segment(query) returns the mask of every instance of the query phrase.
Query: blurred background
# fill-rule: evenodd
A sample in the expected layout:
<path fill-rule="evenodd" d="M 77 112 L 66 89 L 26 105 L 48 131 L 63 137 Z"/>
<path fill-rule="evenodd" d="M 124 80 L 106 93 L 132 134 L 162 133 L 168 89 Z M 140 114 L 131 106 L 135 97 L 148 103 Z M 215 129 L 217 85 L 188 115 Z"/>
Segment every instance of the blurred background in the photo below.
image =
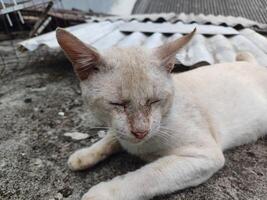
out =
<path fill-rule="evenodd" d="M 180 64 L 181 71 L 203 65 L 226 61 L 233 61 L 235 56 L 236 51 L 244 51 L 248 50 L 255 54 L 260 63 L 266 62 L 265 55 L 265 47 L 258 48 L 258 44 L 252 41 L 263 41 L 262 45 L 267 43 L 262 38 L 266 33 L 267 17 L 267 1 L 263 0 L 172 0 L 161 1 L 159 0 L 0 0 L 0 72 L 8 71 L 10 69 L 22 67 L 31 63 L 38 64 L 45 62 L 58 60 L 62 57 L 56 54 L 60 52 L 57 44 L 51 44 L 54 39 L 54 36 L 30 40 L 21 44 L 22 41 L 53 31 L 58 27 L 72 27 L 73 33 L 77 32 L 78 36 L 84 37 L 84 41 L 93 44 L 97 41 L 102 40 L 102 44 L 107 42 L 106 37 L 109 41 L 106 48 L 116 45 L 147 45 L 146 42 L 149 42 L 150 47 L 159 45 L 166 40 L 173 39 L 181 34 L 187 33 L 190 28 L 199 27 L 199 39 L 195 41 L 200 44 L 195 46 L 191 51 L 198 51 L 199 55 L 194 54 L 187 51 L 181 53 L 177 55 L 177 65 Z M 111 30 L 104 33 L 101 37 L 92 39 L 89 36 L 91 32 L 103 30 L 112 26 Z M 83 29 L 89 31 L 86 37 L 84 33 L 79 33 L 77 24 L 86 24 Z M 238 40 L 233 37 L 241 34 L 246 37 L 240 39 L 244 42 L 232 42 Z M 125 35 L 118 38 L 118 34 L 113 36 L 115 28 Z M 99 28 L 88 28 L 94 23 L 98 23 Z M 158 41 L 154 40 L 157 34 L 161 34 Z M 217 45 L 205 45 L 204 43 L 212 44 L 215 40 Z M 212 40 L 208 36 L 215 36 Z M 223 43 L 227 47 L 220 47 Z M 100 44 L 100 49 L 104 46 Z M 215 51 L 220 48 L 220 52 Z"/>
<path fill-rule="evenodd" d="M 18 0 L 1 0 L 0 3 L 0 72 L 8 67 L 9 70 L 15 67 L 21 67 L 43 60 L 39 57 L 45 57 L 49 52 L 49 50 L 40 49 L 36 52 L 31 53 L 30 55 L 26 53 L 22 54 L 18 49 L 18 42 L 23 40 L 55 30 L 56 27 L 67 27 L 86 22 L 92 16 L 101 16 L 124 15 L 130 15 L 136 0 L 129 0 L 125 1 L 121 0 L 77 0 Z M 54 57 L 51 58 L 53 61 Z"/>

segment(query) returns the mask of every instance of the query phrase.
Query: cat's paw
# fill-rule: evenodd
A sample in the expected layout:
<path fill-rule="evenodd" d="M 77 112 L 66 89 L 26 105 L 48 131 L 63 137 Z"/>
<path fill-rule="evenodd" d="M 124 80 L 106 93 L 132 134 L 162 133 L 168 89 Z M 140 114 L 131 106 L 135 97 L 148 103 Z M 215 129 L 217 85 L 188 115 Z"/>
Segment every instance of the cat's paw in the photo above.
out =
<path fill-rule="evenodd" d="M 109 184 L 109 182 L 102 182 L 92 187 L 87 193 L 83 195 L 82 200 L 120 200 L 120 199 L 116 194 L 118 191 L 118 187 L 116 190 L 116 184 Z"/>
<path fill-rule="evenodd" d="M 67 162 L 70 169 L 74 171 L 83 170 L 87 168 L 89 168 L 95 165 L 97 161 L 92 151 L 90 154 L 90 150 L 87 149 L 89 148 L 84 148 L 86 149 L 81 149 L 75 152 L 69 157 L 68 162 Z"/>

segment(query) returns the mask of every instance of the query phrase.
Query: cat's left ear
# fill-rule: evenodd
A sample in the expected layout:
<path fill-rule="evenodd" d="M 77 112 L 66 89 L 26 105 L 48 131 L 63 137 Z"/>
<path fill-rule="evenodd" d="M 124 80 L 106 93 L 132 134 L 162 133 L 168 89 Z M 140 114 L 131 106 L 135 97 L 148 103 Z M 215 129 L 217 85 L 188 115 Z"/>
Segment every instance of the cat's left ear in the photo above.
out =
<path fill-rule="evenodd" d="M 162 45 L 156 48 L 155 49 L 155 53 L 158 59 L 159 57 L 161 66 L 164 66 L 168 72 L 171 72 L 174 66 L 176 58 L 175 56 L 178 51 L 179 50 L 183 47 L 191 40 L 194 35 L 196 31 L 196 27 L 192 32 L 178 39 L 168 43 Z"/>
<path fill-rule="evenodd" d="M 95 71 L 98 70 L 98 67 L 101 63 L 101 57 L 100 55 L 95 48 L 91 46 L 84 43 L 76 37 L 69 32 L 61 28 L 57 28 L 56 31 L 56 37 L 58 42 L 60 46 L 63 50 L 65 54 L 72 63 L 74 68 L 74 70 L 79 79 L 82 81 L 88 78 L 90 74 L 91 74 Z"/>

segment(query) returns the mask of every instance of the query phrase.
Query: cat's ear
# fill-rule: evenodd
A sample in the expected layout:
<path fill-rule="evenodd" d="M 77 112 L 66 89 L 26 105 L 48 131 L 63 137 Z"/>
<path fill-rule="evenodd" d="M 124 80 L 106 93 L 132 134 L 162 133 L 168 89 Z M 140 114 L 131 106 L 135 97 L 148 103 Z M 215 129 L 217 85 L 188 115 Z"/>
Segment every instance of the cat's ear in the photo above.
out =
<path fill-rule="evenodd" d="M 57 28 L 56 31 L 56 37 L 59 44 L 68 58 L 72 63 L 76 74 L 79 78 L 81 81 L 87 79 L 90 74 L 91 73 L 95 70 L 96 70 L 100 62 L 100 55 L 95 48 L 85 44 L 76 37 L 67 31 L 61 28 Z"/>
<path fill-rule="evenodd" d="M 166 68 L 168 72 L 171 72 L 174 66 L 176 58 L 175 56 L 178 51 L 179 50 L 189 42 L 194 35 L 196 31 L 196 27 L 192 32 L 178 39 L 168 43 L 162 45 L 156 48 L 155 51 L 156 56 L 160 59 L 160 64 Z"/>

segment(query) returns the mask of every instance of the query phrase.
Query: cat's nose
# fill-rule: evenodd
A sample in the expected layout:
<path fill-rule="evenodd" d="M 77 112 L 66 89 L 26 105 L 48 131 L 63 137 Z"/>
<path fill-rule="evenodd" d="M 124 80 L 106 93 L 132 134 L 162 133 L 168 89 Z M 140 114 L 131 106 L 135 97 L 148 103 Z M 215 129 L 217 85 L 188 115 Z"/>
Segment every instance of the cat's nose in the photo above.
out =
<path fill-rule="evenodd" d="M 148 130 L 144 131 L 131 131 L 132 134 L 138 139 L 142 139 L 148 134 Z"/>

